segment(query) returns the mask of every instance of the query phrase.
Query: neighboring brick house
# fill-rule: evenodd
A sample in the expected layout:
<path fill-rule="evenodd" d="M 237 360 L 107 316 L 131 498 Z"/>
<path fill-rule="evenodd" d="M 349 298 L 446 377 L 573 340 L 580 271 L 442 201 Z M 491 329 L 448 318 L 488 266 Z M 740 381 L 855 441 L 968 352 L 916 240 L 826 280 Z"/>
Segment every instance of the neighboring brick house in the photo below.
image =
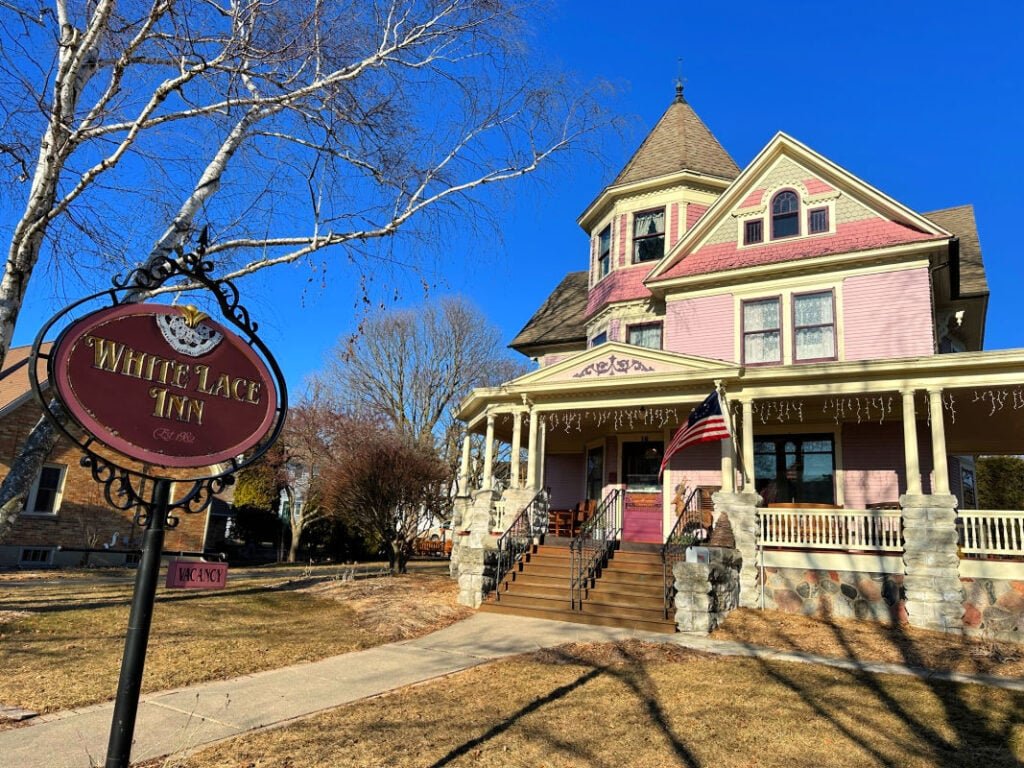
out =
<path fill-rule="evenodd" d="M 586 208 L 577 221 L 589 237 L 589 258 L 563 280 L 510 345 L 537 362 L 540 369 L 495 388 L 475 390 L 462 404 L 460 416 L 471 430 L 526 450 L 526 480 L 499 501 L 499 533 L 539 489 L 548 488 L 552 508 L 567 509 L 586 499 L 618 507 L 616 535 L 625 544 L 660 548 L 676 524 L 679 503 L 697 489 L 715 495 L 716 518 L 727 512 L 742 560 L 742 602 L 813 611 L 826 601 L 840 615 L 910 612 L 923 625 L 958 625 L 963 608 L 936 607 L 933 588 L 945 578 L 955 585 L 996 578 L 998 586 L 975 589 L 989 613 L 973 625 L 1024 632 L 1024 610 L 1000 619 L 1012 582 L 1024 589 L 1022 513 L 974 511 L 973 456 L 1024 453 L 1024 350 L 982 351 L 989 292 L 971 206 L 917 213 L 786 134 L 778 133 L 745 168 L 739 168 L 682 96 L 682 90 L 620 174 Z M 727 389 L 735 440 L 701 444 L 674 455 L 659 477 L 663 451 L 692 410 L 718 383 Z M 919 591 L 912 575 L 921 545 L 940 553 L 941 567 Z M 806 529 L 810 519 L 833 532 L 811 540 Z M 897 534 L 886 542 L 864 535 L 865 528 Z M 923 514 L 928 544 L 914 538 Z M 957 572 L 957 529 L 964 559 Z"/>
<path fill-rule="evenodd" d="M 114 510 L 105 502 L 102 487 L 92 479 L 90 471 L 80 465 L 81 450 L 62 437 L 55 446 L 27 498 L 25 508 L 6 537 L 0 540 L 0 566 L 35 567 L 49 565 L 75 565 L 85 561 L 85 552 L 59 551 L 59 546 L 74 549 L 103 548 L 106 544 L 113 551 L 140 547 L 142 530 L 133 523 L 131 513 Z M 0 374 L 0 476 L 5 476 L 25 440 L 40 417 L 40 409 L 31 391 L 28 372 L 30 347 L 11 348 Z M 164 546 L 167 551 L 199 551 L 203 550 L 207 521 L 207 512 L 197 514 L 178 514 L 180 521 L 176 528 L 167 532 Z M 127 559 L 124 553 L 99 553 L 88 556 L 91 563 L 121 564 Z M 39 375 L 45 377 L 44 365 L 40 364 Z"/>

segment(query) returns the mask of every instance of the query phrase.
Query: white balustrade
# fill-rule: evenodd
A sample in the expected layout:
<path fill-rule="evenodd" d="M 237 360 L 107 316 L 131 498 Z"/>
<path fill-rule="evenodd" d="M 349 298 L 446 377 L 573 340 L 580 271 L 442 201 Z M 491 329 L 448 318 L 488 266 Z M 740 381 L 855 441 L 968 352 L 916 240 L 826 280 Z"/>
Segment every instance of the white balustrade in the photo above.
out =
<path fill-rule="evenodd" d="M 769 507 L 759 509 L 760 544 L 764 547 L 866 551 L 879 552 L 902 552 L 901 510 L 852 510 L 778 509 Z"/>
<path fill-rule="evenodd" d="M 1009 556 L 1024 557 L 1024 511 L 963 510 L 959 514 L 963 524 L 962 552 L 967 555 Z"/>

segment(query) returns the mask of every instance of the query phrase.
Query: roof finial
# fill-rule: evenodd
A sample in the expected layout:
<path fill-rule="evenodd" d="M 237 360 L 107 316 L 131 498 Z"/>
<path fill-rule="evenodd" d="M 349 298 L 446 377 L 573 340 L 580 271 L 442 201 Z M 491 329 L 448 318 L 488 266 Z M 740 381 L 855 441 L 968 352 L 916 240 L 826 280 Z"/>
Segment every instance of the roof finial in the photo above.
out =
<path fill-rule="evenodd" d="M 685 81 L 682 75 L 682 57 L 677 58 L 677 77 L 675 89 L 676 92 L 675 103 L 684 103 L 685 99 L 683 94 Z"/>

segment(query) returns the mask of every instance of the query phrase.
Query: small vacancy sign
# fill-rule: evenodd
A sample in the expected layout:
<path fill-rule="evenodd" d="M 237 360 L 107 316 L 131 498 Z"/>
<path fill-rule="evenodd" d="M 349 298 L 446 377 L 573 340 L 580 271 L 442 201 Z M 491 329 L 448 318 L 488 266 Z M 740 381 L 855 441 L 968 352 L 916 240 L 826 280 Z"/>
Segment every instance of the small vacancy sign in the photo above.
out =
<path fill-rule="evenodd" d="M 223 589 L 226 585 L 228 567 L 227 563 L 212 563 L 208 562 L 171 559 L 168 566 L 166 588 L 183 589 Z"/>

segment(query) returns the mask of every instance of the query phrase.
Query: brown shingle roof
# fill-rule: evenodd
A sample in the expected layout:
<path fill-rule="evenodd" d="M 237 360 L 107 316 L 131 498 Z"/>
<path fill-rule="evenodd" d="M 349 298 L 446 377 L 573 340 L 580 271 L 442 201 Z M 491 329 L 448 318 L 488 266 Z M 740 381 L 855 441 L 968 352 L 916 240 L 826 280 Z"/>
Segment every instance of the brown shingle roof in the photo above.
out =
<path fill-rule="evenodd" d="M 986 295 L 989 293 L 974 213 L 972 205 L 963 205 L 922 214 L 937 225 L 959 237 L 960 241 L 960 296 Z"/>
<path fill-rule="evenodd" d="M 567 343 L 587 340 L 584 319 L 586 313 L 588 290 L 588 271 L 570 272 L 559 284 L 544 303 L 534 314 L 508 346 L 526 354 L 525 348 L 537 345 Z"/>
<path fill-rule="evenodd" d="M 21 346 L 10 349 L 4 361 L 3 367 L 0 371 L 0 414 L 23 396 L 30 392 L 30 385 L 28 371 L 28 361 L 32 346 Z M 46 377 L 46 368 L 45 361 L 39 359 L 37 367 L 38 376 L 43 381 Z M 41 351 L 49 351 L 52 345 L 49 341 L 41 345 Z"/>
<path fill-rule="evenodd" d="M 669 107 L 639 148 L 613 182 L 612 186 L 629 183 L 686 170 L 734 180 L 739 174 L 739 168 L 733 160 L 687 102 L 680 96 Z"/>

